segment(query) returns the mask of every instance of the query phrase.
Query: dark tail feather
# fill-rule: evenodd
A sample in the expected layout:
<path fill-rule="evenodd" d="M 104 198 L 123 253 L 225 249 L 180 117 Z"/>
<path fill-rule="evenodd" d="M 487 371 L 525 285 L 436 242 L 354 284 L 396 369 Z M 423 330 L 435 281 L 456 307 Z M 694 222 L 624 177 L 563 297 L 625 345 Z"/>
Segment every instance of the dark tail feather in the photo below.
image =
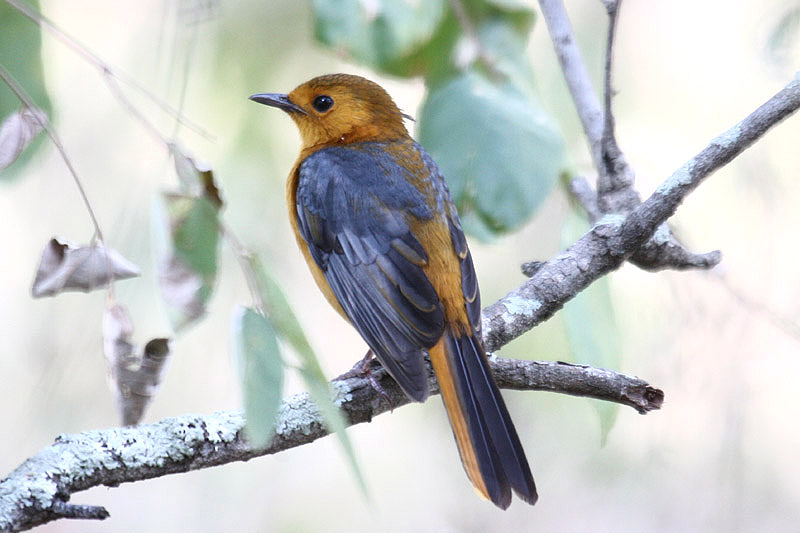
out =
<path fill-rule="evenodd" d="M 431 351 L 431 356 L 465 469 L 475 488 L 488 499 L 505 510 L 511 502 L 511 489 L 526 502 L 534 504 L 538 498 L 535 486 L 525 454 L 502 397 L 489 368 L 488 361 L 480 343 L 471 335 L 457 333 L 448 329 L 442 339 Z"/>

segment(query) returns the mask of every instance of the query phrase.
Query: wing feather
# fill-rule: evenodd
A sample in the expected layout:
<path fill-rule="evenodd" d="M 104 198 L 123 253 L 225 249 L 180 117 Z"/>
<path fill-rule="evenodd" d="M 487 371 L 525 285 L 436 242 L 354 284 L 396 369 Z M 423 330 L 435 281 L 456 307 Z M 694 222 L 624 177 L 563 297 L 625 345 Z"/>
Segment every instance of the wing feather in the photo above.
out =
<path fill-rule="evenodd" d="M 406 169 L 395 161 L 378 143 L 364 143 L 357 146 L 324 148 L 309 156 L 300 166 L 296 207 L 298 226 L 312 257 L 320 268 L 346 315 L 390 373 L 411 398 L 422 401 L 427 397 L 428 387 L 423 355 L 441 336 L 444 329 L 444 311 L 436 291 L 423 270 L 429 257 L 409 227 L 415 222 L 432 218 L 433 214 L 421 191 L 411 183 Z"/>

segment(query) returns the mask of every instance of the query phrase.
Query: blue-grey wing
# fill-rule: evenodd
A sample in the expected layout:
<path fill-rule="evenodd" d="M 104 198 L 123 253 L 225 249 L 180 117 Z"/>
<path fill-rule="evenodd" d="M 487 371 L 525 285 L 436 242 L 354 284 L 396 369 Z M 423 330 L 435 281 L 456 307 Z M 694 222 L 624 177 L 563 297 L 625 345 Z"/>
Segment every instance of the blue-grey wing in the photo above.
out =
<path fill-rule="evenodd" d="M 411 230 L 410 221 L 430 219 L 433 215 L 421 192 L 409 182 L 406 169 L 377 146 L 362 146 L 358 148 L 332 147 L 318 150 L 300 165 L 296 201 L 298 226 L 312 257 L 321 270 L 346 315 L 382 363 L 409 397 L 422 402 L 428 395 L 427 375 L 423 357 L 426 351 L 438 341 L 444 328 L 444 311 L 438 295 L 422 269 L 429 259 L 425 249 Z"/>

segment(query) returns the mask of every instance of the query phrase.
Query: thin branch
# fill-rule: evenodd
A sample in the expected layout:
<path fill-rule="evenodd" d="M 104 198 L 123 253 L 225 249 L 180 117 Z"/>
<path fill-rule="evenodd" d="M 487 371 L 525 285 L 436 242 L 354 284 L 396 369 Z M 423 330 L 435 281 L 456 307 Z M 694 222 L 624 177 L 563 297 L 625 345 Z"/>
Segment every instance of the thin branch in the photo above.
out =
<path fill-rule="evenodd" d="M 45 448 L 25 462 L 0 483 L 0 531 L 21 531 L 62 517 L 66 499 L 70 494 L 100 485 L 110 486 L 205 468 L 275 453 L 312 442 L 327 435 L 323 419 L 307 392 L 288 397 L 281 406 L 274 442 L 266 449 L 254 450 L 243 440 L 242 430 L 245 420 L 240 412 L 223 411 L 210 415 L 187 415 L 133 428 L 114 428 L 59 436 L 54 444 Z M 560 363 L 544 363 L 498 359 L 491 362 L 498 384 L 520 390 L 554 390 L 613 401 L 631 406 L 643 413 L 660 407 L 664 394 L 640 379 L 608 371 Z M 332 382 L 337 404 L 343 409 L 349 424 L 368 422 L 390 409 L 389 405 L 363 377 Z M 375 365 L 373 375 L 387 391 L 395 409 L 410 402 L 383 369 Z M 102 507 L 70 506 L 76 517 L 81 508 L 92 518 L 102 518 L 108 515 Z M 436 384 L 429 364 L 430 384 Z"/>
<path fill-rule="evenodd" d="M 588 141 L 594 165 L 598 172 L 598 187 L 596 205 L 603 214 L 626 214 L 641 203 L 640 196 L 633 187 L 634 173 L 618 146 L 614 136 L 613 115 L 610 110 L 613 93 L 611 82 L 613 46 L 620 0 L 603 0 L 609 15 L 609 28 L 606 45 L 605 82 L 605 94 L 606 112 L 601 109 L 579 49 L 576 43 L 568 16 L 561 0 L 540 0 L 540 6 L 566 81 Z M 666 225 L 658 234 L 660 240 L 651 240 L 638 250 L 630 259 L 633 264 L 645 270 L 654 271 L 665 269 L 709 268 L 721 261 L 721 254 L 717 251 L 704 254 L 695 254 L 685 249 Z M 599 220 L 589 212 L 592 222 Z"/>
<path fill-rule="evenodd" d="M 602 218 L 603 214 L 598 205 L 596 192 L 586 178 L 579 176 L 569 179 L 566 184 L 567 189 L 571 195 L 580 205 L 587 214 L 591 222 L 593 223 Z"/>
<path fill-rule="evenodd" d="M 615 134 L 615 121 L 612 106 L 613 97 L 615 93 L 612 85 L 613 63 L 613 52 L 619 11 L 621 7 L 621 0 L 604 0 L 609 19 L 607 34 L 604 74 L 604 120 L 602 136 L 600 140 L 602 167 L 598 168 L 598 203 L 605 212 L 625 212 L 635 207 L 641 202 L 640 198 L 637 192 L 633 189 L 634 173 L 619 147 Z"/>
<path fill-rule="evenodd" d="M 50 124 L 48 120 L 39 120 L 37 116 L 39 123 L 58 150 L 70 173 L 77 188 L 89 215 L 93 226 L 96 239 L 103 243 L 103 235 L 95 213 L 92 207 L 82 183 L 68 156 L 67 157 L 66 151 L 55 130 Z M 12 91 L 21 102 L 30 109 L 37 109 L 36 105 L 26 91 L 2 65 L 0 65 L 0 78 Z"/>
<path fill-rule="evenodd" d="M 158 128 L 147 119 L 125 95 L 111 71 L 106 71 L 103 71 L 103 77 L 107 84 L 111 93 L 117 100 L 120 106 L 128 112 L 132 116 L 157 140 L 168 147 L 171 142 L 160 132 Z"/>
<path fill-rule="evenodd" d="M 658 240 L 657 233 L 664 223 L 675 211 L 684 198 L 708 176 L 740 154 L 773 127 L 796 111 L 800 105 L 800 72 L 790 83 L 743 120 L 710 142 L 704 149 L 675 172 L 644 202 L 626 216 L 618 215 L 606 215 L 575 243 L 556 257 L 540 265 L 524 284 L 484 310 L 483 329 L 487 350 L 494 351 L 551 316 L 568 301 L 596 279 L 617 268 L 649 240 Z"/>
<path fill-rule="evenodd" d="M 56 500 L 53 505 L 52 509 L 55 518 L 82 519 L 87 519 L 102 520 L 110 516 L 108 512 L 104 507 L 87 505 L 76 505 Z"/>
<path fill-rule="evenodd" d="M 52 21 L 31 6 L 20 0 L 5 0 L 7 4 L 36 24 L 46 30 L 89 63 L 99 70 L 110 87 L 114 95 L 127 111 L 134 107 L 118 87 L 112 87 L 110 80 L 114 78 L 143 95 L 163 111 L 197 134 L 210 141 L 214 141 L 214 136 L 186 117 L 178 110 L 171 106 L 129 75 L 114 69 L 83 45 L 76 39 L 68 34 Z M 155 126 L 149 125 L 148 130 L 153 131 Z M 141 121 L 144 117 L 138 117 Z"/>
<path fill-rule="evenodd" d="M 717 250 L 705 253 L 696 253 L 690 252 L 679 243 L 668 226 L 664 224 L 656 230 L 653 237 L 632 256 L 629 261 L 642 269 L 650 271 L 656 271 L 668 268 L 677 270 L 696 269 L 708 269 L 718 265 L 722 258 L 721 252 Z M 567 188 L 572 197 L 578 202 L 587 214 L 591 222 L 596 222 L 602 218 L 603 214 L 598 204 L 597 194 L 586 179 L 582 177 L 575 177 L 568 181 Z M 522 269 L 526 276 L 533 275 Z"/>
<path fill-rule="evenodd" d="M 539 0 L 540 7 L 549 32 L 568 87 L 574 103 L 585 134 L 589 143 L 591 155 L 595 168 L 599 169 L 603 166 L 601 146 L 601 142 L 603 131 L 603 113 L 595 92 L 592 86 L 590 78 L 573 33 L 570 21 L 561 0 Z"/>
<path fill-rule="evenodd" d="M 601 107 L 573 33 L 569 17 L 561 0 L 540 0 L 540 6 L 569 89 L 589 144 L 593 162 L 598 172 L 598 194 L 601 207 L 605 213 L 627 211 L 639 204 L 639 199 L 632 187 L 633 173 L 618 146 L 614 134 L 614 120 L 612 110 L 613 89 L 611 85 L 613 48 L 619 4 L 616 0 L 604 2 L 609 15 L 604 76 L 604 94 L 605 112 Z M 615 192 L 624 192 L 623 202 L 606 206 L 604 196 Z"/>
<path fill-rule="evenodd" d="M 615 41 L 616 28 L 621 0 L 604 0 L 604 4 L 609 18 L 609 24 L 607 34 L 604 73 L 604 137 L 614 139 L 614 119 L 612 109 L 612 101 L 615 93 L 612 83 L 612 75 L 613 49 Z"/>
<path fill-rule="evenodd" d="M 517 390 L 531 390 L 548 391 L 618 403 L 633 408 L 642 415 L 661 408 L 664 398 L 663 391 L 653 387 L 643 380 L 614 372 L 609 370 L 562 362 L 546 362 L 495 358 L 491 361 L 494 376 L 501 387 Z"/>

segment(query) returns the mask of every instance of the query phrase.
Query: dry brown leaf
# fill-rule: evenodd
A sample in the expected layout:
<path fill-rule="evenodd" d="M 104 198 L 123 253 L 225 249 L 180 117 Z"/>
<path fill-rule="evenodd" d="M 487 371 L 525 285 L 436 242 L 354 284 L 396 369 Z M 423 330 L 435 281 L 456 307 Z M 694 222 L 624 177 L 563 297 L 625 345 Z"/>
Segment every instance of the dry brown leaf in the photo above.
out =
<path fill-rule="evenodd" d="M 56 295 L 64 291 L 81 291 L 86 292 L 107 286 L 111 281 L 137 277 L 140 273 L 139 268 L 116 251 L 98 244 L 89 246 L 74 246 L 60 242 L 54 237 L 46 245 L 39 264 L 32 288 L 32 294 L 35 298 Z"/>
<path fill-rule="evenodd" d="M 103 317 L 103 344 L 108 367 L 108 380 L 120 417 L 122 425 L 135 425 L 139 423 L 158 389 L 166 370 L 170 355 L 170 341 L 166 338 L 151 339 L 140 354 L 131 340 L 133 325 L 129 314 L 124 306 L 117 304 L 107 309 Z"/>
<path fill-rule="evenodd" d="M 218 209 L 222 207 L 223 201 L 214 180 L 213 170 L 208 163 L 197 160 L 191 156 L 179 145 L 172 143 L 169 147 L 174 160 L 175 170 L 180 182 L 183 192 L 187 195 L 194 197 L 205 197 Z"/>
<path fill-rule="evenodd" d="M 26 107 L 8 116 L 0 126 L 0 171 L 11 165 L 22 153 L 26 149 L 41 130 L 48 119 L 46 114 L 42 109 Z"/>

